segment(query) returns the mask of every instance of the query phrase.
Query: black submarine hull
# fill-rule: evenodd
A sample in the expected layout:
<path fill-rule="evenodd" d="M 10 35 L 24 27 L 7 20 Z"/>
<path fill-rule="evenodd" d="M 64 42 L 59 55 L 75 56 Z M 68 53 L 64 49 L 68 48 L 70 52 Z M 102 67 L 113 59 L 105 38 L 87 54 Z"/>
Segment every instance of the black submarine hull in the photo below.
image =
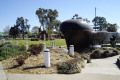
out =
<path fill-rule="evenodd" d="M 62 22 L 60 26 L 60 30 L 63 34 L 65 38 L 68 49 L 69 49 L 70 44 L 71 45 L 74 45 L 74 49 L 76 52 L 80 52 L 86 48 L 90 48 L 91 45 L 94 45 L 99 43 L 103 41 L 109 41 L 111 36 L 113 35 L 118 36 L 118 33 L 116 32 L 98 31 L 94 31 L 92 27 L 86 22 L 82 20 L 76 19 L 72 19 L 70 20 L 69 20 Z M 97 41 L 97 43 L 94 42 Z"/>

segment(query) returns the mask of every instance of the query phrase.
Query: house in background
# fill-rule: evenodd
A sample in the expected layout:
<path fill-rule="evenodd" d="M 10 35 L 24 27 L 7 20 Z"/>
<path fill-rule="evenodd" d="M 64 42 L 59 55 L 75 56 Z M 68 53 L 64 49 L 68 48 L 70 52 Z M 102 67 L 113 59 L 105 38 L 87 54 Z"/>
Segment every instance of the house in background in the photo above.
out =
<path fill-rule="evenodd" d="M 0 38 L 8 38 L 9 37 L 9 33 L 0 32 Z"/>

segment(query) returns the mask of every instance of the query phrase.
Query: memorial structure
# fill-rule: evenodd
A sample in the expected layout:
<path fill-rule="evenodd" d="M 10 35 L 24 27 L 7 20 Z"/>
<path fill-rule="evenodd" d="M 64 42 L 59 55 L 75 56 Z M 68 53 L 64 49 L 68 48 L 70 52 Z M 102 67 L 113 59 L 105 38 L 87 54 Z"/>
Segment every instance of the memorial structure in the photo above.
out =
<path fill-rule="evenodd" d="M 110 37 L 113 35 L 114 35 L 118 38 L 119 38 L 119 34 L 116 32 L 99 31 L 94 31 L 94 30 L 87 22 L 80 19 L 69 19 L 71 20 L 67 20 L 61 23 L 60 28 L 60 30 L 63 34 L 65 38 L 68 49 L 69 49 L 70 44 L 71 45 L 74 45 L 74 49 L 76 52 L 80 52 L 86 48 L 90 48 L 91 45 L 95 45 L 100 44 L 98 45 L 102 44 L 103 41 L 110 41 Z"/>

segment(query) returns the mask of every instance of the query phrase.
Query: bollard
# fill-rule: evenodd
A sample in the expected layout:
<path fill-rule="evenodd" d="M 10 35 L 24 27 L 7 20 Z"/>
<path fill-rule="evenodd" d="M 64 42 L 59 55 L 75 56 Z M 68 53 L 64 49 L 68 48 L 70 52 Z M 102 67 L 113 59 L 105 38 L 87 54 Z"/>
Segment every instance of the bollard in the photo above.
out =
<path fill-rule="evenodd" d="M 55 48 L 55 42 L 53 42 L 54 46 Z"/>
<path fill-rule="evenodd" d="M 18 42 L 15 42 L 15 45 L 18 45 Z"/>
<path fill-rule="evenodd" d="M 50 54 L 49 49 L 45 49 L 44 52 L 44 63 L 45 67 L 50 67 L 51 66 L 50 63 Z"/>
<path fill-rule="evenodd" d="M 11 43 L 12 43 L 11 39 L 10 42 Z"/>
<path fill-rule="evenodd" d="M 28 43 L 26 41 L 25 44 L 26 50 L 28 50 Z"/>
<path fill-rule="evenodd" d="M 55 42 L 51 42 L 51 47 L 55 47 Z"/>
<path fill-rule="evenodd" d="M 3 39 L 3 43 L 5 43 L 5 39 Z"/>
<path fill-rule="evenodd" d="M 45 51 L 46 47 L 45 43 L 43 43 L 43 51 Z"/>
<path fill-rule="evenodd" d="M 51 42 L 51 47 L 53 47 L 53 42 Z"/>
<path fill-rule="evenodd" d="M 70 55 L 74 55 L 74 46 L 72 45 L 70 45 L 69 52 Z"/>

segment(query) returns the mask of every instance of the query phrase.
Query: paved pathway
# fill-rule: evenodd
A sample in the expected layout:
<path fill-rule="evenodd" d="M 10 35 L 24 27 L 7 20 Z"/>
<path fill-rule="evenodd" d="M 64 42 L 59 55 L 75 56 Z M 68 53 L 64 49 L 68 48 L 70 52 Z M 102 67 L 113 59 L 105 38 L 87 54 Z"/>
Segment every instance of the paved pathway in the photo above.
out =
<path fill-rule="evenodd" d="M 92 63 L 91 64 L 87 64 L 86 68 L 81 72 L 83 73 L 89 73 L 102 74 L 115 75 L 120 75 L 120 70 L 116 65 L 116 61 L 119 56 L 120 55 L 112 57 L 101 59 L 92 59 Z"/>
<path fill-rule="evenodd" d="M 2 67 L 1 62 L 0 63 L 0 80 L 7 80 L 7 77 Z"/>
<path fill-rule="evenodd" d="M 8 80 L 120 80 L 120 71 L 115 64 L 116 61 L 119 56 L 116 56 L 112 57 L 104 59 L 94 59 L 93 58 L 92 63 L 86 65 L 85 69 L 82 70 L 82 73 L 69 75 L 53 74 L 45 74 L 39 75 L 31 74 L 33 75 L 29 74 L 7 74 Z M 7 80 L 5 73 L 3 72 L 1 68 L 0 69 L 0 80 Z M 3 78 L 1 78 L 1 77 L 1 72 L 3 76 Z"/>

